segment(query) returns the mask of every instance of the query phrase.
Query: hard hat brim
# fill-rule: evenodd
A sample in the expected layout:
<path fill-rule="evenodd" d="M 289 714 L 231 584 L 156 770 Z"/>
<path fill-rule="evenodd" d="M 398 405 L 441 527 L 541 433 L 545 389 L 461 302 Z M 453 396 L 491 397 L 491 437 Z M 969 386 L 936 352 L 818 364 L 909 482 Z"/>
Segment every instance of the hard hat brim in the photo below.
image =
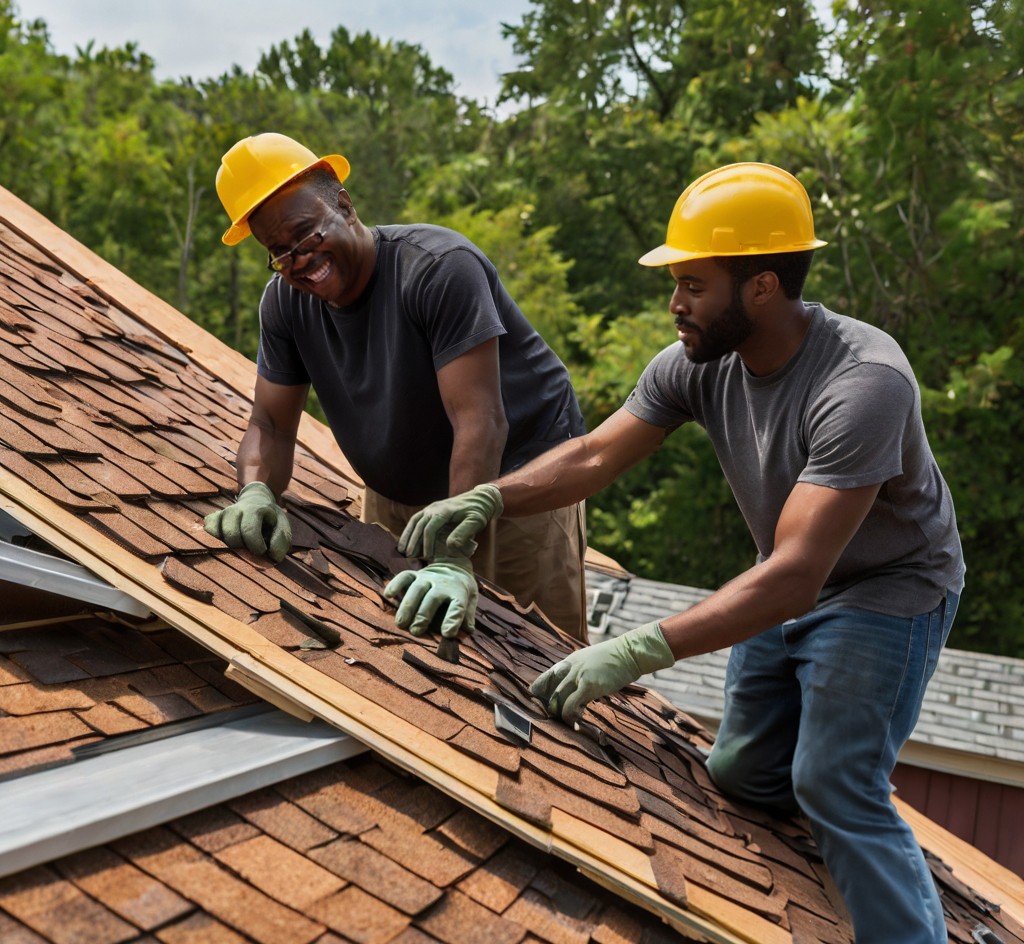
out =
<path fill-rule="evenodd" d="M 643 255 L 638 261 L 641 266 L 656 267 L 703 257 L 710 254 L 697 252 L 689 252 L 663 244 Z"/>
<path fill-rule="evenodd" d="M 310 170 L 321 164 L 326 164 L 333 170 L 340 183 L 344 182 L 350 171 L 349 161 L 342 155 L 334 154 L 322 157 L 301 168 L 275 186 L 265 194 L 239 219 L 233 222 L 222 236 L 222 243 L 231 246 L 236 245 L 242 241 L 251 234 L 248 219 L 262 204 L 289 183 Z"/>
<path fill-rule="evenodd" d="M 673 247 L 666 244 L 659 246 L 645 254 L 638 260 L 639 264 L 648 267 L 658 267 L 696 259 L 746 255 L 766 255 L 778 252 L 793 252 L 817 249 L 829 244 L 825 241 L 816 238 L 800 245 L 791 245 L 785 249 L 778 250 L 766 249 L 760 247 L 750 252 L 731 253 L 703 251 L 689 251 Z"/>

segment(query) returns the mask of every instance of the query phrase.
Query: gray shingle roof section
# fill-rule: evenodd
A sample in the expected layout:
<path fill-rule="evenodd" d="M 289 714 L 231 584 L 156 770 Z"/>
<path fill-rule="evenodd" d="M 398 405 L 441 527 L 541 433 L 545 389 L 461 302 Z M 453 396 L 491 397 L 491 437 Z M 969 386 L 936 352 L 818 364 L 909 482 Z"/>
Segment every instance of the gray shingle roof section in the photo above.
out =
<path fill-rule="evenodd" d="M 1024 660 L 947 648 L 941 655 L 936 673 L 927 691 L 919 721 L 910 741 L 1013 762 L 1024 762 Z M 709 595 L 711 591 L 634 577 L 623 579 L 587 570 L 588 617 L 592 642 L 618 635 L 641 624 L 685 610 Z M 724 679 L 729 650 L 725 649 L 677 662 L 675 666 L 641 680 L 687 712 L 714 726 L 722 716 Z"/>

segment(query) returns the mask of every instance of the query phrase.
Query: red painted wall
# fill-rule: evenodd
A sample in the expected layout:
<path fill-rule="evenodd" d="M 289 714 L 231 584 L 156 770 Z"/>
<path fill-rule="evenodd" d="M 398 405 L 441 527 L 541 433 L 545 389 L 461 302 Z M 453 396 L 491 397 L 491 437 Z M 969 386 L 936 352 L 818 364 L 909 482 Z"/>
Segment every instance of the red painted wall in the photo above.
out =
<path fill-rule="evenodd" d="M 899 797 L 920 812 L 1018 875 L 1024 877 L 1024 789 L 901 764 L 896 767 L 892 780 Z"/>

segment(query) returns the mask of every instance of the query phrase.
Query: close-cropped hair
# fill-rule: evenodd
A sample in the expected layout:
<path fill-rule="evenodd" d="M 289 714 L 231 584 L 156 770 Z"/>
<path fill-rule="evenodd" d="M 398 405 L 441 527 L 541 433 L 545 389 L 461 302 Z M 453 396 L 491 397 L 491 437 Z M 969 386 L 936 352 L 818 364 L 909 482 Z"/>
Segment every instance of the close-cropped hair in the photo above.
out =
<path fill-rule="evenodd" d="M 785 296 L 789 299 L 796 299 L 801 296 L 813 255 L 813 250 L 802 251 L 717 257 L 719 261 L 736 283 L 742 284 L 761 272 L 770 271 L 775 272 Z"/>
<path fill-rule="evenodd" d="M 332 207 L 336 207 L 338 193 L 343 188 L 332 169 L 325 165 L 318 165 L 299 176 L 295 181 L 305 186 L 310 186 L 321 201 Z"/>

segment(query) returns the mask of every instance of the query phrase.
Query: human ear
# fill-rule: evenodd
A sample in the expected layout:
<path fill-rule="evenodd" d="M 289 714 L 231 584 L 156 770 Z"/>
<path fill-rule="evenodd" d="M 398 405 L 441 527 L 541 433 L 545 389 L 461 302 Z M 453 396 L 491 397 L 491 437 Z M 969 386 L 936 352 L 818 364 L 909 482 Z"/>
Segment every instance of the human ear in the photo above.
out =
<path fill-rule="evenodd" d="M 776 295 L 780 288 L 780 283 L 777 275 L 774 271 L 766 270 L 752 277 L 752 304 L 759 305 L 767 304 Z"/>

